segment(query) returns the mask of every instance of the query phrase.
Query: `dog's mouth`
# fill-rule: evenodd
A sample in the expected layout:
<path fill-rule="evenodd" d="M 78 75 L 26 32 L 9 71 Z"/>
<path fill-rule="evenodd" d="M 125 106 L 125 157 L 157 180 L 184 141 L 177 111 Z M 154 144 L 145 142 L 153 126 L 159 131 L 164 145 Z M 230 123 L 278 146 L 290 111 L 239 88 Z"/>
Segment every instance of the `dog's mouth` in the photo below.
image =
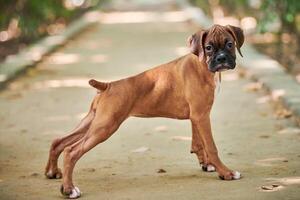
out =
<path fill-rule="evenodd" d="M 234 68 L 232 67 L 228 64 L 226 63 L 223 64 L 219 64 L 216 66 L 214 71 L 217 72 L 221 72 L 226 71 Z"/>

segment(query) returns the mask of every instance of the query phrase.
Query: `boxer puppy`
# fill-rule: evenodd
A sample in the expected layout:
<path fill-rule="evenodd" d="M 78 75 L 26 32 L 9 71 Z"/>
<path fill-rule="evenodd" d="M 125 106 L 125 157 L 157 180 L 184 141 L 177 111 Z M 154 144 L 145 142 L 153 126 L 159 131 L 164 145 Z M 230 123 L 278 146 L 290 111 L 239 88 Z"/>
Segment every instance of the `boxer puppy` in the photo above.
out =
<path fill-rule="evenodd" d="M 206 30 L 201 30 L 191 36 L 188 40 L 191 49 L 191 53 L 165 64 L 161 65 L 137 75 L 124 79 L 107 83 L 94 80 L 90 80 L 89 84 L 97 89 L 98 92 L 91 104 L 89 112 L 76 129 L 68 136 L 54 140 L 50 149 L 48 163 L 46 167 L 45 174 L 48 178 L 61 178 L 62 174 L 57 165 L 57 160 L 61 152 L 64 151 L 63 183 L 61 189 L 61 193 L 69 198 L 78 198 L 81 194 L 80 190 L 74 186 L 72 179 L 72 175 L 75 164 L 83 155 L 98 144 L 103 142 L 109 138 L 119 127 L 122 122 L 131 116 L 142 117 L 164 117 L 178 119 L 187 119 L 191 121 L 192 129 L 192 142 L 191 153 L 196 153 L 203 170 L 208 171 L 212 171 L 216 170 L 222 180 L 231 180 L 240 179 L 241 174 L 226 167 L 219 158 L 217 149 L 211 133 L 210 113 L 214 100 L 215 82 L 214 80 L 215 72 L 218 72 L 235 68 L 235 47 L 242 56 L 240 49 L 244 41 L 244 37 L 243 32 L 240 28 L 228 25 L 226 26 L 215 25 Z"/>

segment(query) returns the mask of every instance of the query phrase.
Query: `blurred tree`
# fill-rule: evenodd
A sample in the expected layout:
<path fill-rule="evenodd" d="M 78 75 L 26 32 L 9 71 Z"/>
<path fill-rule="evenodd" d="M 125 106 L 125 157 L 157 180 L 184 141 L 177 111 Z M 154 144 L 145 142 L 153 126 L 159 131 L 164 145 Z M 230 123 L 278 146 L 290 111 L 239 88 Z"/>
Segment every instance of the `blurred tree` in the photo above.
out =
<path fill-rule="evenodd" d="M 12 22 L 19 27 L 20 31 L 20 36 L 24 39 L 32 40 L 41 36 L 42 35 L 48 34 L 46 28 L 50 24 L 55 23 L 58 19 L 60 23 L 64 23 L 68 22 L 71 18 L 81 13 L 89 7 L 89 5 L 95 5 L 101 1 L 99 0 L 43 0 L 0 0 L 0 31 L 7 30 Z M 72 3 L 77 3 L 78 6 L 71 9 L 66 6 Z"/>
<path fill-rule="evenodd" d="M 224 13 L 224 16 L 233 16 L 237 19 L 240 20 L 245 17 L 253 17 L 257 20 L 256 33 L 268 33 L 256 38 L 261 38 L 255 44 L 255 39 L 252 40 L 257 48 L 273 57 L 283 64 L 291 73 L 300 73 L 300 59 L 298 55 L 300 54 L 300 0 L 189 0 L 194 4 L 202 8 L 206 14 L 214 17 L 214 12 L 218 14 Z M 268 41 L 262 39 L 268 37 Z M 259 36 L 259 34 L 254 34 L 254 36 Z"/>
<path fill-rule="evenodd" d="M 80 15 L 88 9 L 100 5 L 100 0 L 0 0 L 0 61 L 4 59 L 7 55 L 16 53 L 20 49 L 43 36 L 50 34 L 50 35 L 59 33 L 66 25 L 68 23 Z"/>
<path fill-rule="evenodd" d="M 278 34 L 280 35 L 286 32 L 290 34 L 294 34 L 296 36 L 298 44 L 299 44 L 300 40 L 300 25 L 299 18 L 297 21 L 297 15 L 300 15 L 300 1 L 298 0 L 263 0 L 261 6 L 262 16 L 260 20 L 259 27 L 260 31 L 265 32 L 269 31 L 268 30 L 268 25 L 276 20 L 278 20 L 281 26 L 282 27 L 278 30 Z"/>
<path fill-rule="evenodd" d="M 298 39 L 300 36 L 300 0 L 191 0 L 191 2 L 202 8 L 207 14 L 211 15 L 216 6 L 220 6 L 226 15 L 234 15 L 239 18 L 249 15 L 255 17 L 258 22 L 258 31 L 263 32 L 274 31 L 278 31 L 279 34 L 286 32 L 297 35 Z M 280 28 L 277 30 L 270 30 L 270 25 L 276 22 L 279 22 Z"/>

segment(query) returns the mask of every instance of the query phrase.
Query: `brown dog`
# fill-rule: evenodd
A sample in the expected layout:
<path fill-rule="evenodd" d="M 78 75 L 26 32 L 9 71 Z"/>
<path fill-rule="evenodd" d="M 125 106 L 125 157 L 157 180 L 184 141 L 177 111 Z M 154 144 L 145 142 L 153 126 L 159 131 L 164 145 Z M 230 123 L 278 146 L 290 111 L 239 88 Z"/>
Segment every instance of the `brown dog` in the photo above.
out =
<path fill-rule="evenodd" d="M 201 30 L 190 37 L 189 42 L 192 53 L 132 77 L 108 83 L 101 82 L 94 80 L 90 80 L 90 85 L 100 90 L 92 102 L 89 112 L 76 129 L 68 136 L 54 140 L 51 146 L 48 163 L 46 168 L 45 175 L 49 178 L 61 178 L 62 174 L 57 165 L 57 160 L 61 152 L 64 151 L 64 157 L 63 184 L 61 188 L 62 194 L 70 198 L 78 198 L 81 194 L 78 188 L 73 185 L 72 178 L 72 173 L 75 165 L 81 156 L 100 143 L 103 142 L 113 134 L 124 120 L 131 116 L 146 117 L 163 117 L 179 119 L 190 119 L 192 126 L 192 147 L 191 152 L 196 154 L 205 171 L 212 171 L 216 170 L 221 178 L 227 180 L 239 179 L 241 177 L 239 172 L 233 171 L 228 168 L 221 162 L 211 133 L 210 116 L 210 111 L 213 106 L 215 85 L 214 76 L 216 72 L 235 68 L 235 46 L 241 55 L 240 48 L 244 41 L 243 31 L 239 27 L 215 25 L 207 30 Z"/>

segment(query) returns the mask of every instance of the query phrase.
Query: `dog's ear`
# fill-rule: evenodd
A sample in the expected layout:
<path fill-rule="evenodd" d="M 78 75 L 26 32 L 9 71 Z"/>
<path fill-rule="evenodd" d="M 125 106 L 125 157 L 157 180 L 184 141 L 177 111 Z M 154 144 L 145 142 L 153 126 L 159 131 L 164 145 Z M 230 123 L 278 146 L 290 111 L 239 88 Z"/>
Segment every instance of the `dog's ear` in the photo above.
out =
<path fill-rule="evenodd" d="M 240 55 L 243 57 L 242 53 L 241 53 L 240 49 L 244 42 L 244 34 L 242 29 L 241 28 L 229 25 L 226 26 L 229 32 L 233 37 L 234 38 L 236 43 L 236 47 Z"/>
<path fill-rule="evenodd" d="M 207 32 L 203 30 L 202 30 L 192 35 L 188 38 L 188 45 L 190 48 L 191 53 L 192 53 L 200 57 L 201 58 L 204 54 L 204 43 Z"/>

